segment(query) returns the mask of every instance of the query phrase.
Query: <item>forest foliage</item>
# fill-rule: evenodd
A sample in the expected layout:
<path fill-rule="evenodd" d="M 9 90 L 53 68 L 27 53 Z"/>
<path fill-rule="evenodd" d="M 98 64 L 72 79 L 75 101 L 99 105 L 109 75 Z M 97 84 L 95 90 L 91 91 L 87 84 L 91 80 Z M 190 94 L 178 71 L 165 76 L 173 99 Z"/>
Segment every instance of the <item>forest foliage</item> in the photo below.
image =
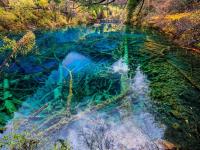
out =
<path fill-rule="evenodd" d="M 13 1 L 9 0 L 6 4 L 2 5 L 0 2 L 0 31 L 10 30 L 15 31 L 24 30 L 28 29 L 33 30 L 37 28 L 53 28 L 60 27 L 68 25 L 86 24 L 98 22 L 98 19 L 103 19 L 108 17 L 108 16 L 119 19 L 123 18 L 119 16 L 123 16 L 121 12 L 122 8 L 121 5 L 111 5 L 113 6 L 103 4 L 101 5 L 94 1 L 94 4 L 90 4 L 86 3 L 88 1 L 84 1 L 56 0 L 17 0 Z"/>
<path fill-rule="evenodd" d="M 143 26 L 147 26 L 153 28 L 151 27 L 158 29 L 165 34 L 176 43 L 182 47 L 186 47 L 195 48 L 190 50 L 192 50 L 199 51 L 200 35 L 200 2 L 199 0 L 168 0 L 164 1 L 160 0 L 155 0 L 153 1 L 145 2 L 142 13 L 140 15 L 140 21 L 142 25 Z"/>

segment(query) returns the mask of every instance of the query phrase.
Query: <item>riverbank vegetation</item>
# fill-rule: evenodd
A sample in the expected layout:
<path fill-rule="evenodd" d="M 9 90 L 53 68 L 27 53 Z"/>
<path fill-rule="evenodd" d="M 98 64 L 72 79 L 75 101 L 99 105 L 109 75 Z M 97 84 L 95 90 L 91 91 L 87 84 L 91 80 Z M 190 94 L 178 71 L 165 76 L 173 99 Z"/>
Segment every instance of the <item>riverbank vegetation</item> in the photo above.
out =
<path fill-rule="evenodd" d="M 141 23 L 143 26 L 147 26 L 152 27 L 158 29 L 167 35 L 172 41 L 176 43 L 182 47 L 188 47 L 192 48 L 189 50 L 195 50 L 193 51 L 199 52 L 200 46 L 199 47 L 200 39 L 200 6 L 200 2 L 197 0 L 168 0 L 164 1 L 160 0 L 156 0 L 154 1 L 145 1 L 144 7 L 140 17 L 141 17 Z"/>
<path fill-rule="evenodd" d="M 1 4 L 0 11 L 0 31 L 7 31 L 11 30 L 13 31 L 26 30 L 28 29 L 33 30 L 38 29 L 56 28 L 65 26 L 70 25 L 84 24 L 97 23 L 99 19 L 110 18 L 118 20 L 121 20 L 123 16 L 121 12 L 122 6 L 118 5 L 109 6 L 105 4 L 104 5 L 90 4 L 84 3 L 84 1 L 80 1 L 58 0 L 18 0 L 14 1 L 6 1 L 5 4 Z"/>
<path fill-rule="evenodd" d="M 88 2 L 84 0 L 49 0 L 51 1 L 45 0 L 17 0 L 13 1 L 5 0 L 1 0 L 0 5 L 0 31 L 7 31 L 11 30 L 13 31 L 43 29 L 51 28 L 55 28 L 72 25 L 83 24 L 93 24 L 102 22 L 102 20 L 109 20 L 113 22 L 117 22 L 126 23 L 132 25 L 140 25 L 157 28 L 163 32 L 167 35 L 176 43 L 183 47 L 188 47 L 192 50 L 199 51 L 200 45 L 199 32 L 199 26 L 200 11 L 199 13 L 200 2 L 197 0 L 179 0 L 171 1 L 173 0 L 168 0 L 164 2 L 161 0 L 150 1 L 148 0 L 132 0 L 96 1 L 92 3 Z"/>

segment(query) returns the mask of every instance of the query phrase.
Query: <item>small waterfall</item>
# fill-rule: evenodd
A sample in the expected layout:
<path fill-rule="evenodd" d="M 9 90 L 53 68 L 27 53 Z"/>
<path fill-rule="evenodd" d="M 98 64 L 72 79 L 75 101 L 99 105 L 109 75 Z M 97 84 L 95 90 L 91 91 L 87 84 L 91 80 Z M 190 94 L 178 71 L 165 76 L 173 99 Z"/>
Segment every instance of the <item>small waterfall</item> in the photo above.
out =
<path fill-rule="evenodd" d="M 124 73 L 127 73 L 129 70 L 128 65 L 124 62 L 122 58 L 117 61 L 112 65 L 112 69 L 114 73 L 122 73 L 120 74 Z"/>

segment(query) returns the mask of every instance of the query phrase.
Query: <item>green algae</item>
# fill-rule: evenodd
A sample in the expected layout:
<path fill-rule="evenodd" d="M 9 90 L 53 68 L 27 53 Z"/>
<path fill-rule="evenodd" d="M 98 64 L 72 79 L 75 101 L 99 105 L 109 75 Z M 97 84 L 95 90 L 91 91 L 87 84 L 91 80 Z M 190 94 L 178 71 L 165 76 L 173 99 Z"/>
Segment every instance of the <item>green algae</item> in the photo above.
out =
<path fill-rule="evenodd" d="M 186 95 L 186 93 L 190 95 L 191 99 L 193 98 L 197 100 L 196 103 L 200 103 L 198 101 L 199 94 L 198 89 L 195 89 L 191 83 L 186 80 L 183 74 L 178 71 L 177 68 L 170 64 L 167 59 L 170 59 L 167 57 L 161 57 L 158 55 L 157 57 L 149 59 L 144 57 L 141 58 L 141 67 L 147 75 L 150 82 L 150 86 L 151 90 L 150 95 L 152 99 L 154 109 L 150 109 L 157 116 L 156 118 L 167 124 L 168 128 L 165 134 L 165 138 L 170 140 L 176 142 L 176 144 L 181 145 L 185 148 L 190 148 L 190 146 L 196 145 L 194 149 L 198 148 L 198 128 L 195 124 L 199 122 L 199 117 L 195 115 L 191 116 L 191 114 L 195 114 L 197 106 L 193 105 L 191 101 L 184 98 Z M 148 59 L 148 61 L 145 60 Z M 190 130 L 187 129 L 190 128 Z"/>

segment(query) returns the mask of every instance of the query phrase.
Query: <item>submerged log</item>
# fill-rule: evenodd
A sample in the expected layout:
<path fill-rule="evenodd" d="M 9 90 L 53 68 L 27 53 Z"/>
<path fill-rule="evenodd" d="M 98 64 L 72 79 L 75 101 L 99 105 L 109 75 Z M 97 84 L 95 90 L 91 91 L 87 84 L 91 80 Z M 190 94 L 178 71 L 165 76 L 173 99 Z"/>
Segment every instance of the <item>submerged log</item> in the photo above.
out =
<path fill-rule="evenodd" d="M 32 114 L 29 118 L 30 119 L 35 117 L 41 112 L 48 107 L 48 103 L 46 104 Z"/>
<path fill-rule="evenodd" d="M 43 131 L 39 131 L 38 135 L 40 136 L 44 136 L 54 133 L 58 130 L 62 128 L 64 126 L 68 124 L 73 121 L 80 119 L 84 116 L 88 114 L 98 110 L 104 107 L 109 104 L 119 100 L 121 100 L 125 97 L 131 94 L 132 92 L 129 90 L 125 90 L 124 92 L 119 95 L 107 100 L 102 103 L 97 105 L 82 112 L 76 115 L 69 117 L 71 118 L 67 117 L 62 117 L 59 121 Z M 60 113 L 61 116 L 64 113 Z M 52 121 L 52 119 L 48 120 L 51 121 Z M 48 122 L 44 123 L 47 124 L 48 124 Z M 64 112 L 65 114 L 67 113 L 65 112 Z M 40 128 L 42 128 L 41 126 Z"/>

